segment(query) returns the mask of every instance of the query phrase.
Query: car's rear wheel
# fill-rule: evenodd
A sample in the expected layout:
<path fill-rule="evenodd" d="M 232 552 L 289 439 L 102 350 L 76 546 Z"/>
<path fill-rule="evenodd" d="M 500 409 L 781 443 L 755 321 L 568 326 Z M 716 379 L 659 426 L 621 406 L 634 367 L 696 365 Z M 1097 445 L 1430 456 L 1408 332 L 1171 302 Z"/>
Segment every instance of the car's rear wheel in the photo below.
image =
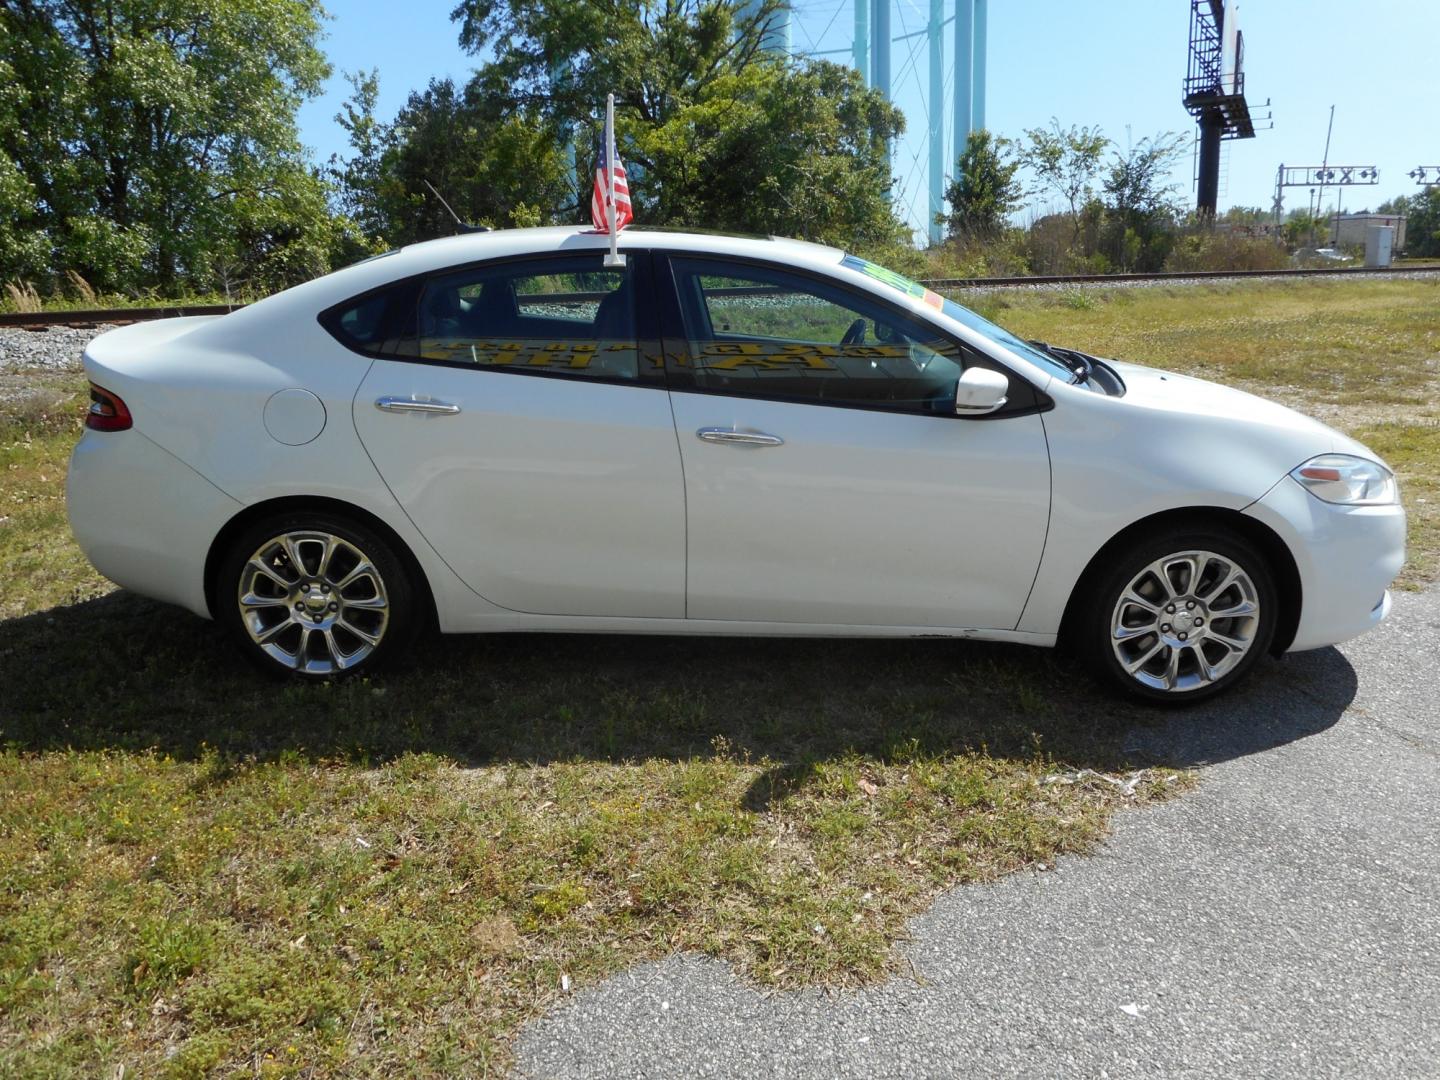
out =
<path fill-rule="evenodd" d="M 1264 557 L 1245 538 L 1225 530 L 1172 530 L 1131 546 L 1096 570 L 1098 576 L 1077 629 L 1082 651 L 1110 684 L 1135 697 L 1171 704 L 1194 702 L 1218 694 L 1243 679 L 1270 646 L 1279 610 L 1273 575 Z"/>
<path fill-rule="evenodd" d="M 416 627 L 415 591 L 405 564 L 382 536 L 360 524 L 334 514 L 288 513 L 256 524 L 237 539 L 220 565 L 216 591 L 220 613 L 243 650 L 266 671 L 315 678 L 343 676 L 374 668 L 407 645 Z"/>

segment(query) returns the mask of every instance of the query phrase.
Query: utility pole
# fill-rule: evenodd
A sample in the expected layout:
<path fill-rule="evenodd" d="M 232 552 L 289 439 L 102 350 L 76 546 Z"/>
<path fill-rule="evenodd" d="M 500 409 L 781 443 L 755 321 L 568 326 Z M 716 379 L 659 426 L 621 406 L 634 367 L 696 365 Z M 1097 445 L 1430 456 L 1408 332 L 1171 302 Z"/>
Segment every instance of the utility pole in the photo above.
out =
<path fill-rule="evenodd" d="M 1315 246 L 1315 230 L 1314 223 L 1323 212 L 1323 198 L 1328 169 L 1328 153 L 1330 148 L 1334 117 L 1335 105 L 1331 104 L 1326 142 L 1319 179 L 1319 189 L 1316 204 L 1316 212 L 1312 215 L 1311 234 L 1311 247 Z"/>

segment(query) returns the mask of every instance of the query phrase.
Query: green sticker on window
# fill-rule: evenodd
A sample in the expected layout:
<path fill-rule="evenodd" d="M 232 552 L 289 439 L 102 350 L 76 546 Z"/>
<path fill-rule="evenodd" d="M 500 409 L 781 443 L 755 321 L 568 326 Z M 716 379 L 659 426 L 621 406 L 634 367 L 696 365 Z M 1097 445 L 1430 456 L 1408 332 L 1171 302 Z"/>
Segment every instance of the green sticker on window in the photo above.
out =
<path fill-rule="evenodd" d="M 920 284 L 884 267 L 853 255 L 846 255 L 842 260 L 842 265 L 860 272 L 892 287 L 937 309 L 942 309 L 943 298 Z"/>

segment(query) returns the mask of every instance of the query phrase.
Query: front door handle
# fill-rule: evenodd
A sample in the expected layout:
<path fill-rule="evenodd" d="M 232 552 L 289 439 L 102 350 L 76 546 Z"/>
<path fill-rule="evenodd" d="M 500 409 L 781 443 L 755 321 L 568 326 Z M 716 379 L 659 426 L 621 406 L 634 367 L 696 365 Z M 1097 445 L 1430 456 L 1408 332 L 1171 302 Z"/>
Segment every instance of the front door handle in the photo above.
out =
<path fill-rule="evenodd" d="M 749 446 L 778 446 L 783 444 L 784 440 L 778 436 L 756 432 L 749 432 L 717 427 L 700 428 L 696 433 L 699 440 L 715 443 Z"/>
<path fill-rule="evenodd" d="M 441 415 L 457 415 L 461 410 L 459 405 L 440 401 L 423 401 L 406 398 L 382 397 L 375 401 L 376 408 L 388 412 L 414 412 Z"/>

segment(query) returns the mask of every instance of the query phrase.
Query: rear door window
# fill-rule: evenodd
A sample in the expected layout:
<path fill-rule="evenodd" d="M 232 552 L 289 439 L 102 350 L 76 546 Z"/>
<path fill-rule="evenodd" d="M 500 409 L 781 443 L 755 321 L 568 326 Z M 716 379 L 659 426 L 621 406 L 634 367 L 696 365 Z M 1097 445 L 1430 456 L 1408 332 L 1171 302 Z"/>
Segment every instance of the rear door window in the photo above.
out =
<path fill-rule="evenodd" d="M 630 268 L 604 268 L 598 255 L 493 264 L 430 277 L 419 294 L 416 354 L 419 358 L 522 373 L 629 381 L 641 377 L 635 327 L 635 295 Z"/>

